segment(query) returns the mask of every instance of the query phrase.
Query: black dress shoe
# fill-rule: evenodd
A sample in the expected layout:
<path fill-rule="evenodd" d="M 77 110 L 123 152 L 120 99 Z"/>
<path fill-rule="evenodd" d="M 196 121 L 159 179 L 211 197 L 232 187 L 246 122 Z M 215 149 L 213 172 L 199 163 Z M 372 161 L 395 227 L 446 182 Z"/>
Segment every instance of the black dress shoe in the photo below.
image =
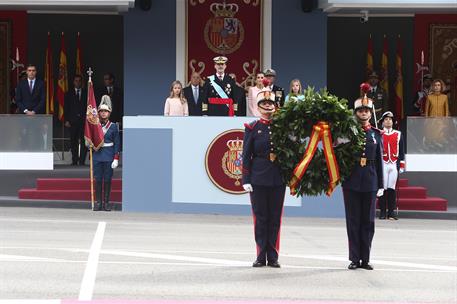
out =
<path fill-rule="evenodd" d="M 351 262 L 348 267 L 348 269 L 353 270 L 354 270 L 360 267 L 360 264 L 359 263 Z"/>
<path fill-rule="evenodd" d="M 361 266 L 359 267 L 364 269 L 367 270 L 373 270 L 374 268 L 367 262 L 362 262 Z"/>
<path fill-rule="evenodd" d="M 379 219 L 381 220 L 385 220 L 386 218 L 386 216 L 384 215 L 380 215 Z"/>
<path fill-rule="evenodd" d="M 398 220 L 398 218 L 394 216 L 388 216 L 388 219 L 391 220 Z"/>
<path fill-rule="evenodd" d="M 271 262 L 269 260 L 268 265 L 269 267 L 278 268 L 280 268 L 281 267 L 279 263 L 277 262 L 279 261 L 275 261 Z"/>
<path fill-rule="evenodd" d="M 263 267 L 267 265 L 265 264 L 267 263 L 256 260 L 252 265 L 252 267 Z"/>

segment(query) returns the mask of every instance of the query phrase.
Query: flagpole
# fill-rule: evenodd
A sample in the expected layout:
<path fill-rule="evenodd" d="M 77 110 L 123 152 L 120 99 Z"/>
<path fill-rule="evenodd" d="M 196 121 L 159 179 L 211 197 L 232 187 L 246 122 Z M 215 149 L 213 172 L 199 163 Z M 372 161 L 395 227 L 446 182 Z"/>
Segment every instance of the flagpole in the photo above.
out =
<path fill-rule="evenodd" d="M 90 175 L 91 193 L 91 203 L 92 211 L 94 208 L 94 194 L 93 177 L 93 166 L 92 149 L 92 143 L 90 146 Z"/>

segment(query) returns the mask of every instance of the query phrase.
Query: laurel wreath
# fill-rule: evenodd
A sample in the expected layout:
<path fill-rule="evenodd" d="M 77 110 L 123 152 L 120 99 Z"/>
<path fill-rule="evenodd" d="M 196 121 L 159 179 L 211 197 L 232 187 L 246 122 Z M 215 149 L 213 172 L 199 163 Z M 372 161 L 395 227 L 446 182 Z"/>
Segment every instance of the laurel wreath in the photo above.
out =
<path fill-rule="evenodd" d="M 312 127 L 320 121 L 329 123 L 334 144 L 339 139 L 346 139 L 350 141 L 333 147 L 340 172 L 340 183 L 349 177 L 352 169 L 362 152 L 364 141 L 364 133 L 359 123 L 355 120 L 352 110 L 348 110 L 347 101 L 332 95 L 325 89 L 316 92 L 313 88 L 308 87 L 304 92 L 305 100 L 291 101 L 286 104 L 273 116 L 272 125 L 272 139 L 285 182 L 289 183 L 295 168 L 302 159 L 310 138 Z M 296 188 L 297 196 L 309 195 L 314 196 L 324 193 L 327 189 L 329 181 L 329 176 L 325 157 L 320 144 L 303 177 Z"/>

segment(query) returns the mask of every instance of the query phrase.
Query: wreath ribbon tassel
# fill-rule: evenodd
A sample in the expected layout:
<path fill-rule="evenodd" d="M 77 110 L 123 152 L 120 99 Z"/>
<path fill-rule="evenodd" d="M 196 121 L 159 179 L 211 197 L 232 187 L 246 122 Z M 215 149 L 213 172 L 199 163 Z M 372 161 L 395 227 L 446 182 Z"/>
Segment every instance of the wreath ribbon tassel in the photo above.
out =
<path fill-rule="evenodd" d="M 309 142 L 302 159 L 295 168 L 289 184 L 291 196 L 296 194 L 296 188 L 302 178 L 315 154 L 319 142 L 322 141 L 323 145 L 323 149 L 329 174 L 329 184 L 325 195 L 330 196 L 334 190 L 340 178 L 339 170 L 332 144 L 332 138 L 329 123 L 324 121 L 321 121 L 316 124 L 313 127 Z"/>

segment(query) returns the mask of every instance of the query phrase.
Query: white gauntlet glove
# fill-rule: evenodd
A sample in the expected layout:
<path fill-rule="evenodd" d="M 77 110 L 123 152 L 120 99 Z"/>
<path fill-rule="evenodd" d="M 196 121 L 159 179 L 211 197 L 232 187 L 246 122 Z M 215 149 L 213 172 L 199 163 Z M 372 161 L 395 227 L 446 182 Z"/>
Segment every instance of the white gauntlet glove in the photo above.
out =
<path fill-rule="evenodd" d="M 384 192 L 384 189 L 378 189 L 376 196 L 379 197 L 383 196 Z"/>
<path fill-rule="evenodd" d="M 118 166 L 118 160 L 116 159 L 114 159 L 111 165 L 111 166 L 112 169 L 116 169 Z"/>
<path fill-rule="evenodd" d="M 243 184 L 243 186 L 244 190 L 248 192 L 252 192 L 253 190 L 253 188 L 251 184 Z"/>

